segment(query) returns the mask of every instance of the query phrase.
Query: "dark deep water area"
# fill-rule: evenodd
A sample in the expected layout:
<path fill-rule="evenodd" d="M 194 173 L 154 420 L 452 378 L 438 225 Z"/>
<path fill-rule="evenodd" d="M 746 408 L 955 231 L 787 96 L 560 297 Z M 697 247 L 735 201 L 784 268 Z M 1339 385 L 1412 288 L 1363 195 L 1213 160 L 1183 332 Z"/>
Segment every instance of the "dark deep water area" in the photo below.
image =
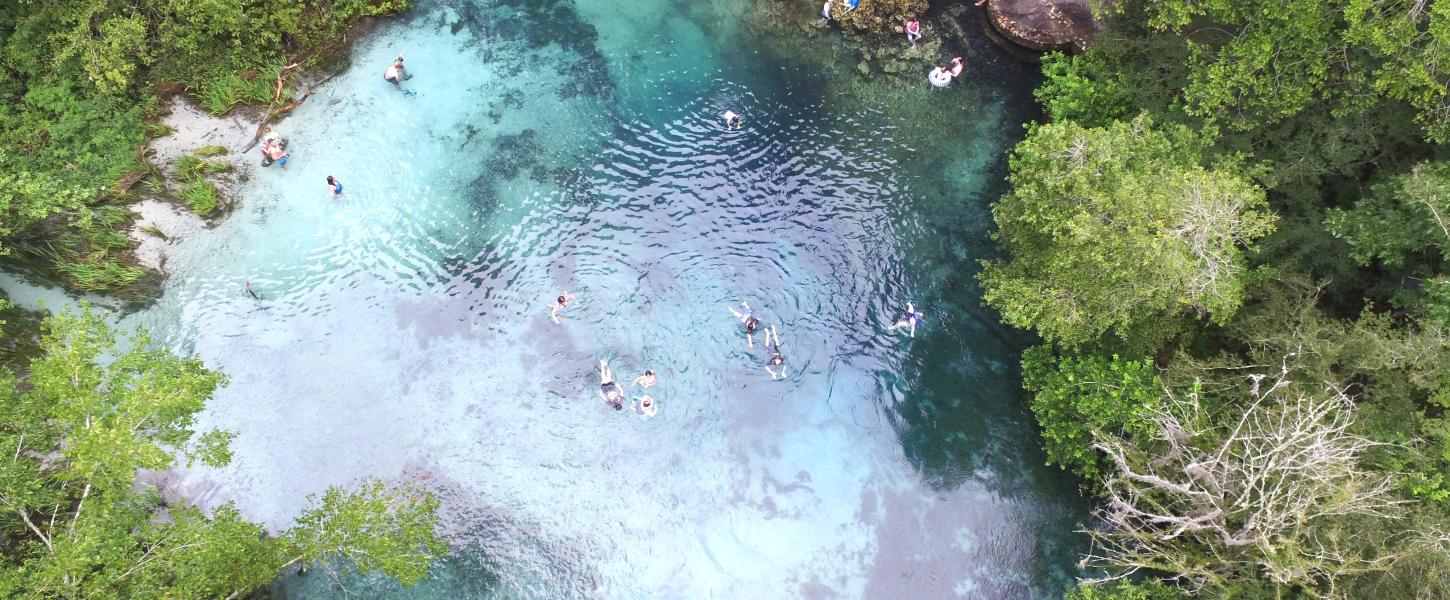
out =
<path fill-rule="evenodd" d="M 247 517 L 283 527 L 306 505 L 306 495 L 369 476 L 430 486 L 443 500 L 442 527 L 455 553 L 415 589 L 345 569 L 282 578 L 272 592 L 281 598 L 1056 598 L 1073 579 L 1087 507 L 1071 480 L 1045 461 L 1016 369 L 1029 335 L 1004 327 L 980 301 L 978 261 L 990 255 L 990 203 L 1003 191 L 1007 151 L 1038 113 L 1031 96 L 1038 71 L 988 42 L 972 3 L 936 6 L 924 48 L 903 57 L 816 25 L 817 1 L 415 0 L 414 10 L 377 28 L 355 48 L 351 64 L 280 126 L 297 150 L 286 170 L 270 169 L 248 182 L 236 214 L 171 249 L 167 289 L 158 304 L 125 320 L 230 376 L 199 424 L 237 431 L 231 466 L 186 471 L 178 484 L 205 506 L 234 501 Z M 603 406 L 597 395 L 599 359 L 608 358 L 621 384 L 653 368 L 660 414 L 652 419 Z M 759 341 L 750 349 L 728 308 L 743 300 L 780 333 L 790 374 L 772 382 Z M 948 90 L 932 90 L 925 73 L 957 54 L 967 58 L 967 75 Z M 381 69 L 402 50 L 415 74 L 407 97 L 380 80 Z M 910 300 L 926 313 L 915 337 L 888 330 Z M 579 297 L 558 326 L 550 321 L 548 303 L 565 288 Z M 344 200 L 327 200 L 321 181 L 331 173 L 348 184 Z M 727 109 L 743 115 L 743 128 L 727 131 L 718 116 Z M 260 302 L 237 292 L 249 280 Z M 862 75 L 862 43 L 872 57 Z"/>

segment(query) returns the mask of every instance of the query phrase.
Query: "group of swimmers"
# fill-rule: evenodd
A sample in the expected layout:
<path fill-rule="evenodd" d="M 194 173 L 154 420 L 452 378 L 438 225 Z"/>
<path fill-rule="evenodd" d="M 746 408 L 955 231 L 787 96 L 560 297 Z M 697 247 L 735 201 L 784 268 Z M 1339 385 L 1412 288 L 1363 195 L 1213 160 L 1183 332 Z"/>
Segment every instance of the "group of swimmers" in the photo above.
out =
<path fill-rule="evenodd" d="M 605 404 L 617 410 L 623 410 L 626 396 L 623 389 L 615 380 L 607 359 L 602 359 L 599 364 L 600 384 L 600 395 Z M 631 405 L 636 412 L 650 419 L 658 413 L 658 403 L 647 393 L 631 399 Z M 560 324 L 559 317 L 567 312 L 570 302 L 576 299 L 574 295 L 565 290 L 551 305 L 550 319 L 556 324 Z M 652 370 L 646 369 L 641 376 L 635 379 L 633 385 L 646 389 L 655 386 L 658 379 Z"/>
<path fill-rule="evenodd" d="M 768 356 L 764 368 L 773 381 L 787 379 L 788 373 L 778 329 L 773 325 L 764 327 L 765 336 L 763 344 Z M 617 410 L 623 410 L 626 398 L 626 392 L 615 380 L 607 359 L 601 359 L 599 365 L 600 387 L 599 394 L 605 404 Z M 761 328 L 762 323 L 746 300 L 741 300 L 739 310 L 732 306 L 726 308 L 743 326 L 749 348 L 754 348 L 753 334 Z M 923 319 L 923 315 L 915 308 L 914 303 L 909 301 L 903 317 L 888 327 L 888 332 L 905 328 L 913 338 L 917 326 Z M 647 393 L 631 399 L 631 405 L 638 414 L 651 418 L 659 412 L 657 402 Z M 566 291 L 551 304 L 550 318 L 556 324 L 560 323 L 559 316 L 567 311 L 574 296 Z M 652 370 L 646 369 L 641 376 L 635 379 L 632 385 L 647 389 L 657 384 L 657 377 Z"/>
<path fill-rule="evenodd" d="M 280 136 L 268 127 L 264 130 L 259 149 L 262 156 L 262 167 L 268 167 L 274 163 L 285 168 L 290 155 L 287 151 L 287 139 Z M 391 84 L 397 89 L 402 90 L 405 95 L 415 95 L 416 91 L 401 89 L 401 82 L 413 78 L 412 74 L 407 72 L 402 54 L 399 54 L 384 72 L 384 80 Z M 327 175 L 326 180 L 329 195 L 334 199 L 340 198 L 343 192 L 343 183 L 332 175 Z"/>

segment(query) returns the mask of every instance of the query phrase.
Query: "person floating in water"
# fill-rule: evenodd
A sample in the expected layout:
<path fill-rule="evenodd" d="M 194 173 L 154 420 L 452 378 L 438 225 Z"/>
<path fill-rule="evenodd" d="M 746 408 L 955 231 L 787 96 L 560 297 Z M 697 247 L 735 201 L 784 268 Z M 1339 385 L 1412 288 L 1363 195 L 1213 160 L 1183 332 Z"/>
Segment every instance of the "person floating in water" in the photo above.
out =
<path fill-rule="evenodd" d="M 914 338 L 914 333 L 917 325 L 923 318 L 921 314 L 914 309 L 913 303 L 909 302 L 906 311 L 903 315 L 901 320 L 890 326 L 887 330 L 892 331 L 901 328 L 909 328 L 910 336 Z"/>
<path fill-rule="evenodd" d="M 343 192 L 343 184 L 333 176 L 328 175 L 326 179 L 331 197 L 334 199 L 340 198 Z"/>
<path fill-rule="evenodd" d="M 658 408 L 657 404 L 651 396 L 647 395 L 643 395 L 637 399 L 634 405 L 636 412 L 648 418 L 652 418 L 656 416 Z"/>
<path fill-rule="evenodd" d="M 964 69 L 963 57 L 955 57 L 952 61 L 952 66 L 950 70 L 950 73 L 954 79 L 960 77 Z"/>
<path fill-rule="evenodd" d="M 398 89 L 404 92 L 405 95 L 411 95 L 415 92 L 401 88 L 401 82 L 413 78 L 412 74 L 408 73 L 404 64 L 404 57 L 400 54 L 395 59 L 393 63 L 385 70 L 384 79 Z"/>
<path fill-rule="evenodd" d="M 725 124 L 727 130 L 740 129 L 742 121 L 741 117 L 732 111 L 727 110 L 723 113 L 723 117 Z"/>
<path fill-rule="evenodd" d="M 607 363 L 607 359 L 601 359 L 599 366 L 601 382 L 600 394 L 606 404 L 611 406 L 616 410 L 622 410 L 623 406 L 624 395 L 622 390 L 619 385 L 615 383 L 610 369 Z"/>
<path fill-rule="evenodd" d="M 646 370 L 641 376 L 634 381 L 634 385 L 637 385 L 646 388 L 656 385 L 657 381 L 656 377 L 652 370 Z"/>
<path fill-rule="evenodd" d="M 746 301 L 742 300 L 741 305 L 743 312 L 736 311 L 734 307 L 729 307 L 730 312 L 738 318 L 744 326 L 747 337 L 748 347 L 753 348 L 753 334 L 761 322 L 753 315 L 753 311 L 748 305 Z"/>
<path fill-rule="evenodd" d="M 906 37 L 911 44 L 915 45 L 917 41 L 921 39 L 920 24 L 918 20 L 911 20 L 906 23 L 905 28 Z"/>
<path fill-rule="evenodd" d="M 560 324 L 559 317 L 568 307 L 569 301 L 573 300 L 574 296 L 566 291 L 560 296 L 556 300 L 551 306 L 551 318 L 555 324 Z"/>
<path fill-rule="evenodd" d="M 772 380 L 783 379 L 788 376 L 784 358 L 782 353 L 780 340 L 778 332 L 774 326 L 766 328 L 765 343 L 766 350 L 772 354 L 765 365 L 765 369 L 771 376 Z M 779 373 L 775 372 L 774 368 L 779 368 Z M 774 341 L 772 346 L 772 338 Z"/>

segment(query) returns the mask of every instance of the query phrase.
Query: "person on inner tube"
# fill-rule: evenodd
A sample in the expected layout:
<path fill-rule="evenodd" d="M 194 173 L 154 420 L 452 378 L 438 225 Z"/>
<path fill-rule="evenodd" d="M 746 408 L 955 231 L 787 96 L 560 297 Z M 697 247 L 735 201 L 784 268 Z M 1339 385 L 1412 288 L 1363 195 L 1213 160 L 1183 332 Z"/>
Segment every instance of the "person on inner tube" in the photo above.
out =
<path fill-rule="evenodd" d="M 910 336 L 914 338 L 914 332 L 917 325 L 922 319 L 922 315 L 914 309 L 914 304 L 908 301 L 908 307 L 901 320 L 890 326 L 887 331 L 893 331 L 900 328 L 909 328 Z"/>
<path fill-rule="evenodd" d="M 739 319 L 745 327 L 748 346 L 753 348 L 753 334 L 761 322 L 754 316 L 752 310 L 748 305 L 746 301 L 742 300 L 741 305 L 743 312 L 735 310 L 735 307 L 729 307 L 730 312 Z"/>
<path fill-rule="evenodd" d="M 774 326 L 771 326 L 766 329 L 765 345 L 771 355 L 764 367 L 771 376 L 772 380 L 783 379 L 787 377 L 787 368 L 785 364 L 785 360 L 781 351 L 781 346 L 778 332 Z M 780 368 L 778 373 L 771 367 Z M 772 347 L 772 337 L 775 341 Z"/>
<path fill-rule="evenodd" d="M 611 371 L 607 363 L 607 359 L 602 359 L 599 366 L 601 381 L 600 394 L 605 403 L 617 410 L 622 410 L 623 406 L 624 394 L 620 386 L 614 382 Z"/>

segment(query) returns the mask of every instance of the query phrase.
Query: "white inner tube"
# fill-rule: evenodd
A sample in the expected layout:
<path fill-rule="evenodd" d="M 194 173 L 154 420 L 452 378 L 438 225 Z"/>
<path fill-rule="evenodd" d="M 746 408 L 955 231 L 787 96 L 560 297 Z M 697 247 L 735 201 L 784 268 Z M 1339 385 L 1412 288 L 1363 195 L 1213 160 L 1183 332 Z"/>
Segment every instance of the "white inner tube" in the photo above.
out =
<path fill-rule="evenodd" d="M 928 73 L 928 80 L 933 86 L 941 88 L 949 86 L 952 80 L 952 76 L 948 73 L 947 73 L 934 69 Z"/>

